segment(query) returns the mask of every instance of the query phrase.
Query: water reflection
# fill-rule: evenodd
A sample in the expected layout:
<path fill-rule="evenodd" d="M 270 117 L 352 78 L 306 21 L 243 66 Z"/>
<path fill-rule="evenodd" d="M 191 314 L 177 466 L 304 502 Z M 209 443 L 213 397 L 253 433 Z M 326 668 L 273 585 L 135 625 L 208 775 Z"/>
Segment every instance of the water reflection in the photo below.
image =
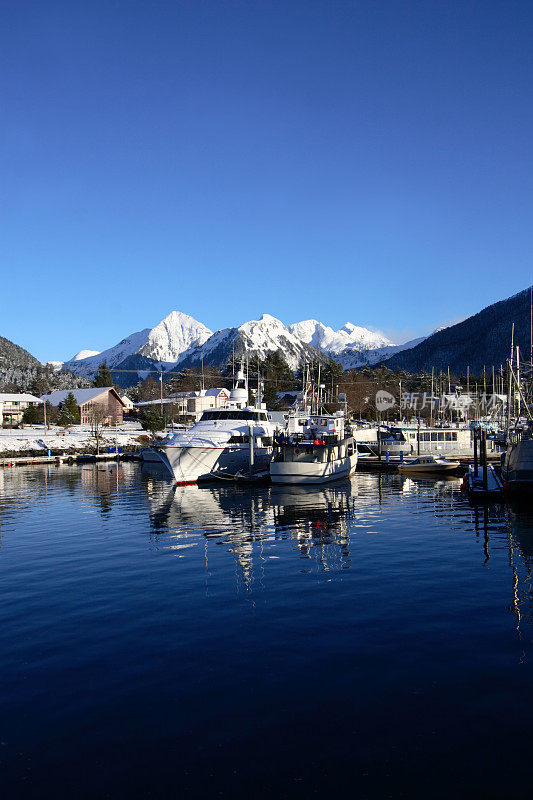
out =
<path fill-rule="evenodd" d="M 358 474 L 351 480 L 320 488 L 172 487 L 165 475 L 142 471 L 134 463 L 6 470 L 2 472 L 0 498 L 3 650 L 2 775 L 10 774 L 9 797 L 32 781 L 33 797 L 44 784 L 66 784 L 76 793 L 96 775 L 101 783 L 87 786 L 86 796 L 170 796 L 184 776 L 233 775 L 235 783 L 208 784 L 186 796 L 236 796 L 243 787 L 265 785 L 263 796 L 330 794 L 353 784 L 356 796 L 434 796 L 435 774 L 445 781 L 450 763 L 455 767 L 439 796 L 452 798 L 461 784 L 464 796 L 511 796 L 517 769 L 524 766 L 518 796 L 528 796 L 529 708 L 533 694 L 530 660 L 532 629 L 533 510 L 501 506 L 473 509 L 455 481 L 412 480 L 395 475 Z M 495 790 L 493 770 L 483 784 L 487 763 L 499 759 L 508 769 Z M 286 741 L 306 741 L 315 734 L 299 760 Z M 267 785 L 273 762 L 280 780 L 273 788 Z M 428 766 L 425 782 L 420 783 L 420 764 Z M 386 786 L 377 785 L 384 772 L 391 777 Z M 356 780 L 368 773 L 364 787 Z"/>
<path fill-rule="evenodd" d="M 354 567 L 354 543 L 361 532 L 385 534 L 391 524 L 417 536 L 421 533 L 412 526 L 437 523 L 444 538 L 457 531 L 473 531 L 480 542 L 480 564 L 489 567 L 499 566 L 503 554 L 509 574 L 509 608 L 516 619 L 516 630 L 528 638 L 533 620 L 533 508 L 498 505 L 472 508 L 460 490 L 460 482 L 455 478 L 440 479 L 404 477 L 398 475 L 361 473 L 351 479 L 322 487 L 246 487 L 219 485 L 172 487 L 165 470 L 153 465 L 147 471 L 132 463 L 111 463 L 74 466 L 0 469 L 0 547 L 5 529 L 30 513 L 50 510 L 52 500 L 55 515 L 65 514 L 73 521 L 80 510 L 96 511 L 117 529 L 124 527 L 125 519 L 137 519 L 155 549 L 168 551 L 178 558 L 186 558 L 192 548 L 203 548 L 206 564 L 215 553 L 225 552 L 234 559 L 238 583 L 250 590 L 259 576 L 264 577 L 265 564 L 280 558 L 300 559 L 302 563 L 293 562 L 300 572 L 340 572 Z M 438 564 L 439 548 L 435 539 L 434 558 Z"/>

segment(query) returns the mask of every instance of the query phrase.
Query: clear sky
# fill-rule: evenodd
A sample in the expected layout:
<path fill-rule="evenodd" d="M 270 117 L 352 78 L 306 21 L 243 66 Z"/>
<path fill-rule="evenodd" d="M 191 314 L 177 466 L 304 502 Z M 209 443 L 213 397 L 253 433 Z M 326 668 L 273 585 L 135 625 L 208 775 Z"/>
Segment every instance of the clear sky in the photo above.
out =
<path fill-rule="evenodd" d="M 104 349 L 135 330 L 155 325 L 174 308 L 190 314 L 214 330 L 270 313 L 287 323 L 313 317 L 338 328 L 347 320 L 409 337 L 472 313 L 532 283 L 533 2 L 508 0 L 419 0 L 279 0 L 5 0 L 0 4 L 2 230 L 1 235 L 0 334 L 29 349 L 40 360 L 69 358 L 80 348 Z"/>

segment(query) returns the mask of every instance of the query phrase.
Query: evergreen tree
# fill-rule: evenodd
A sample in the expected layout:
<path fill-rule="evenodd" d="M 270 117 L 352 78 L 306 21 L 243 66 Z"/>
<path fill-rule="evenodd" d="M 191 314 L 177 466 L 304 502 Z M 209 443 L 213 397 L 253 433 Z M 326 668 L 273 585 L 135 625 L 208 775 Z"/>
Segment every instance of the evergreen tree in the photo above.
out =
<path fill-rule="evenodd" d="M 59 411 L 58 424 L 62 426 L 70 426 L 74 424 L 78 424 L 80 420 L 80 410 L 72 393 L 70 392 L 67 396 L 64 402 L 60 404 Z"/>
<path fill-rule="evenodd" d="M 141 413 L 139 421 L 143 430 L 148 430 L 153 435 L 158 431 L 164 430 L 166 426 L 166 418 L 160 412 L 156 406 L 147 406 Z"/>
<path fill-rule="evenodd" d="M 100 364 L 98 371 L 96 375 L 93 383 L 94 387 L 109 387 L 113 386 L 113 380 L 111 374 L 107 365 L 105 361 Z"/>
<path fill-rule="evenodd" d="M 40 419 L 39 413 L 37 409 L 34 405 L 29 405 L 25 410 L 23 414 L 23 423 L 28 424 L 35 424 L 39 423 Z"/>
<path fill-rule="evenodd" d="M 29 387 L 29 392 L 35 396 L 40 397 L 46 393 L 52 388 L 51 381 L 45 377 L 41 376 L 37 376 L 31 383 Z"/>

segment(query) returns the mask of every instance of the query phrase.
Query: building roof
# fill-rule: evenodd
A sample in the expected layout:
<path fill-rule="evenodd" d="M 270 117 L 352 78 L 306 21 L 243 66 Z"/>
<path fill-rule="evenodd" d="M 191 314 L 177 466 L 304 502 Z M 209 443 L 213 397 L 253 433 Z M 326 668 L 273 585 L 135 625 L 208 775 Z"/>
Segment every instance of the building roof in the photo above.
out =
<path fill-rule="evenodd" d="M 34 396 L 28 393 L 0 393 L 0 403 L 7 402 L 43 402 L 40 398 Z"/>
<path fill-rule="evenodd" d="M 64 402 L 69 394 L 73 395 L 78 405 L 82 405 L 110 391 L 112 391 L 124 406 L 124 402 L 113 387 L 98 387 L 96 388 L 90 388 L 63 390 L 55 390 L 42 396 L 40 400 L 45 400 L 54 406 L 58 406 L 60 403 Z"/>

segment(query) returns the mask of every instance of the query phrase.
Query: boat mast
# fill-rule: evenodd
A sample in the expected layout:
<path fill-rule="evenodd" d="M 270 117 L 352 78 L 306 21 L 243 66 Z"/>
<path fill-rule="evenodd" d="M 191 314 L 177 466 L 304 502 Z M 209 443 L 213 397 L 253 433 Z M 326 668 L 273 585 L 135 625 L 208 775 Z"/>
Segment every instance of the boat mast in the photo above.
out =
<path fill-rule="evenodd" d="M 514 323 L 512 323 L 511 340 L 511 346 L 510 359 L 508 359 L 508 385 L 507 408 L 507 438 L 509 435 L 510 430 L 511 414 L 511 404 L 512 382 L 512 370 L 514 347 Z"/>
<path fill-rule="evenodd" d="M 520 378 L 520 354 L 519 347 L 517 344 L 516 349 L 516 370 L 517 376 L 516 378 L 518 387 L 517 410 L 517 417 L 519 421 L 521 414 L 521 401 Z"/>

